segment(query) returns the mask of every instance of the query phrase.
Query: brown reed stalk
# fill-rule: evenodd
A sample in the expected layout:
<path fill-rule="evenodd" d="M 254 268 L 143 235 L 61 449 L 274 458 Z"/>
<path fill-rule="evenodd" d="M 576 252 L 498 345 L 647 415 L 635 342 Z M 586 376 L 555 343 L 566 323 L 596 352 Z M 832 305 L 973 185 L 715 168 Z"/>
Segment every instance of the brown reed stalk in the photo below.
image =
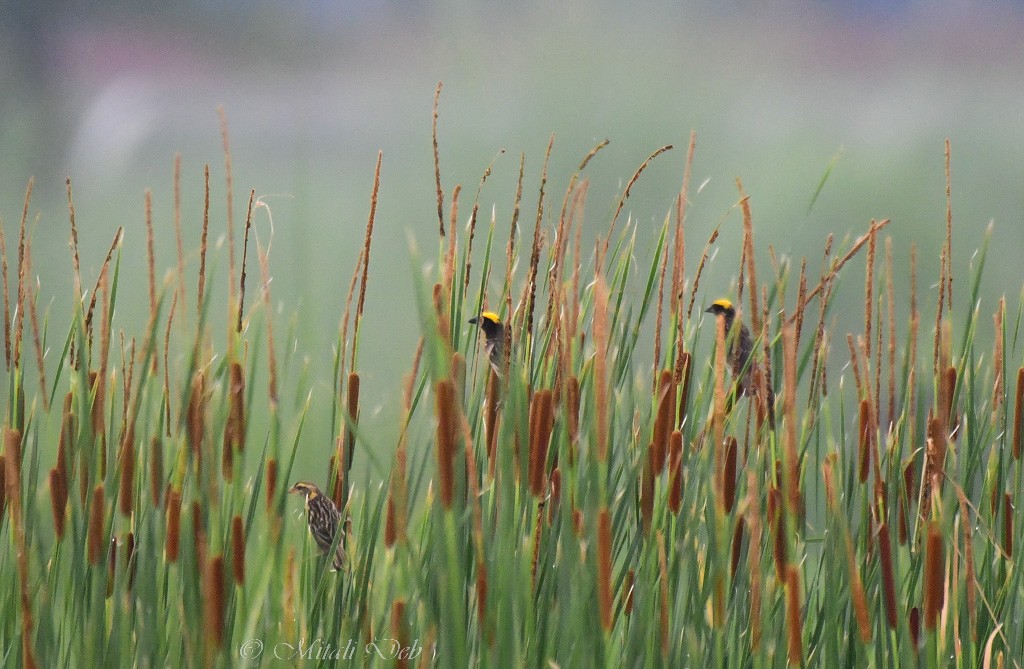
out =
<path fill-rule="evenodd" d="M 170 339 L 171 327 L 173 323 L 179 296 L 178 292 L 175 292 L 172 299 L 165 331 L 164 344 L 164 393 L 165 397 L 164 402 L 166 430 L 167 437 L 171 437 L 171 389 L 169 363 Z"/>
<path fill-rule="evenodd" d="M 155 269 L 155 256 L 153 222 L 152 205 L 152 192 L 148 187 L 144 192 L 144 214 L 146 231 L 147 267 L 148 289 L 150 313 L 151 320 L 155 320 L 157 308 L 157 303 Z"/>
<path fill-rule="evenodd" d="M 666 457 L 669 447 L 669 436 L 672 432 L 675 412 L 675 391 L 672 370 L 665 369 L 660 372 L 657 386 L 656 407 L 652 438 L 652 470 L 654 475 L 658 476 L 664 471 L 666 463 Z"/>
<path fill-rule="evenodd" d="M 103 558 L 105 541 L 104 518 L 105 513 L 104 504 L 104 487 L 101 483 L 94 488 L 89 509 L 89 516 L 87 553 L 89 564 L 93 566 L 100 565 Z"/>
<path fill-rule="evenodd" d="M 550 389 L 541 389 L 534 393 L 530 406 L 529 439 L 529 482 L 531 494 L 538 499 L 545 496 L 546 488 L 546 473 L 548 450 L 551 433 L 553 426 L 553 396 Z"/>
<path fill-rule="evenodd" d="M 895 578 L 894 573 L 891 542 L 889 528 L 887 523 L 883 522 L 878 525 L 879 550 L 884 598 L 884 609 L 887 623 L 890 629 L 895 629 L 898 623 Z"/>
<path fill-rule="evenodd" d="M 13 350 L 13 368 L 20 368 L 25 305 L 26 301 L 26 241 L 27 235 L 26 231 L 28 212 L 35 179 L 30 177 L 26 190 L 19 234 L 18 266 L 17 308 L 15 312 Z"/>
<path fill-rule="evenodd" d="M 948 310 L 952 312 L 952 286 L 953 282 L 952 259 L 952 211 L 951 188 L 951 146 L 949 138 L 945 139 L 945 157 L 946 195 L 947 206 L 946 211 L 946 236 L 944 253 L 946 258 L 946 297 Z M 942 294 L 942 288 L 940 284 L 940 299 Z"/>
<path fill-rule="evenodd" d="M 5 499 L 0 500 L 0 512 L 8 500 L 11 506 L 11 522 L 14 539 L 14 547 L 16 558 L 21 616 L 22 652 L 22 661 L 25 666 L 34 667 L 36 664 L 32 642 L 33 634 L 33 618 L 29 588 L 29 552 L 26 537 L 24 516 L 21 503 L 21 473 L 22 459 L 21 446 L 22 436 L 20 430 L 13 428 L 4 428 L 4 453 L 0 458 L 0 462 L 3 466 L 2 472 L 4 480 L 3 490 Z"/>
<path fill-rule="evenodd" d="M 9 371 L 11 363 L 11 337 L 10 326 L 11 322 L 9 298 L 8 268 L 6 242 L 6 238 L 2 221 L 0 219 L 0 274 L 2 274 L 3 301 L 4 303 L 4 329 L 5 361 L 6 367 Z"/>
<path fill-rule="evenodd" d="M 224 556 L 219 553 L 212 556 L 207 562 L 207 569 L 203 575 L 204 627 L 207 632 L 207 641 L 218 649 L 222 647 L 224 639 L 225 584 Z"/>
<path fill-rule="evenodd" d="M 208 239 L 210 204 L 210 173 L 209 164 L 204 165 L 204 204 L 200 248 L 200 264 L 198 277 L 197 298 L 197 316 L 201 321 L 205 292 L 206 261 L 208 248 Z"/>
<path fill-rule="evenodd" d="M 134 505 L 134 487 L 137 456 L 135 446 L 135 432 L 134 419 L 129 422 L 122 438 L 119 458 L 121 466 L 119 486 L 119 510 L 124 517 L 130 518 Z"/>
<path fill-rule="evenodd" d="M 887 310 L 888 330 L 888 416 L 887 428 L 891 432 L 894 428 L 896 417 L 896 336 L 895 313 L 894 282 L 892 238 L 887 236 L 885 247 Z"/>
<path fill-rule="evenodd" d="M 67 480 L 59 468 L 52 468 L 49 474 L 49 483 L 53 517 L 56 538 L 59 542 L 64 537 L 66 514 L 66 508 L 68 496 Z"/>
<path fill-rule="evenodd" d="M 784 371 L 784 410 L 786 418 L 786 428 L 784 442 L 784 449 L 786 473 L 784 484 L 786 488 L 786 498 L 789 510 L 795 517 L 802 507 L 799 482 L 799 458 L 797 450 L 798 443 L 796 401 L 797 379 L 797 356 L 793 326 L 787 325 L 783 329 Z"/>
<path fill-rule="evenodd" d="M 354 323 L 353 336 L 352 363 L 354 368 L 356 357 L 356 344 L 364 309 L 370 259 L 371 244 L 376 214 L 383 152 L 379 150 L 375 167 L 373 184 L 371 193 L 370 210 L 368 217 L 361 257 L 362 273 Z"/>
<path fill-rule="evenodd" d="M 549 525 L 553 523 L 561 501 L 562 485 L 562 472 L 560 467 L 556 466 L 551 472 L 550 481 L 549 503 L 547 504 L 548 512 L 547 521 Z"/>
<path fill-rule="evenodd" d="M 482 175 L 475 194 L 468 227 L 469 231 L 464 266 L 464 289 L 469 290 L 472 264 L 472 251 L 479 211 L 479 200 L 482 189 L 486 181 L 491 174 L 494 164 L 499 156 L 505 153 L 505 148 L 500 148 L 498 152 L 488 165 Z"/>
<path fill-rule="evenodd" d="M 669 610 L 671 603 L 669 597 L 669 590 L 665 538 L 663 532 L 659 530 L 657 534 L 659 576 L 660 594 L 660 633 L 662 661 L 667 661 L 671 641 Z"/>
<path fill-rule="evenodd" d="M 149 457 L 150 467 L 150 481 L 151 495 L 154 508 L 160 508 L 162 494 L 164 473 L 163 472 L 163 443 L 160 435 L 154 435 L 151 440 L 151 449 Z"/>
<path fill-rule="evenodd" d="M 786 571 L 785 594 L 785 606 L 787 625 L 787 654 L 789 666 L 802 666 L 803 660 L 802 625 L 802 616 L 800 600 L 800 577 L 798 568 L 794 565 L 789 565 Z"/>
<path fill-rule="evenodd" d="M 166 550 L 166 560 L 170 563 L 175 563 L 179 557 L 180 539 L 180 529 L 181 495 L 180 491 L 170 487 L 167 493 L 167 527 Z"/>
<path fill-rule="evenodd" d="M 266 464 L 266 506 L 268 513 L 272 510 L 278 487 L 278 461 L 274 458 L 269 458 Z"/>
<path fill-rule="evenodd" d="M 828 272 L 824 274 L 816 287 L 806 294 L 806 301 L 811 300 L 827 286 L 835 276 L 848 261 L 858 253 L 869 240 L 873 233 L 876 234 L 891 223 L 890 219 L 884 219 L 877 222 L 873 220 L 869 232 L 863 235 L 856 240 L 851 248 L 842 258 L 834 260 Z M 795 317 L 790 317 L 792 321 Z"/>
<path fill-rule="evenodd" d="M 761 598 L 762 592 L 761 569 L 761 547 L 762 521 L 757 484 L 758 477 L 753 470 L 748 468 L 747 473 L 747 499 L 745 515 L 746 524 L 749 528 L 750 536 L 747 559 L 750 587 L 750 595 L 749 622 L 751 651 L 756 652 L 760 649 L 761 633 Z"/>
<path fill-rule="evenodd" d="M 724 318 L 716 318 L 716 338 L 714 368 L 714 386 L 712 428 L 714 443 L 714 468 L 713 489 L 717 500 L 721 505 L 723 498 L 723 467 L 724 463 L 722 450 L 724 435 L 724 424 L 726 408 L 725 374 L 726 358 L 726 335 Z"/>
<path fill-rule="evenodd" d="M 1005 402 L 1005 381 L 1004 374 L 1005 362 L 1003 341 L 1004 337 L 1003 326 L 1003 315 L 1005 308 L 1005 298 L 1001 297 L 996 311 L 993 315 L 994 331 L 994 344 L 993 359 L 994 377 L 992 400 L 992 422 L 997 423 L 999 413 Z"/>
<path fill-rule="evenodd" d="M 182 157 L 180 153 L 176 153 L 174 158 L 173 167 L 173 223 L 175 234 L 177 257 L 178 288 L 175 292 L 175 296 L 180 298 L 184 303 L 185 295 L 185 263 L 184 246 L 181 219 L 181 171 Z"/>
<path fill-rule="evenodd" d="M 689 396 L 692 373 L 692 358 L 690 352 L 682 352 L 677 360 L 677 364 L 675 372 L 675 382 L 678 388 L 680 388 L 678 410 L 675 424 L 681 424 L 687 414 Z"/>
<path fill-rule="evenodd" d="M 744 236 L 743 241 L 744 254 L 746 262 L 746 270 L 749 277 L 748 281 L 750 285 L 749 296 L 751 315 L 752 333 L 762 333 L 761 312 L 758 301 L 759 297 L 757 279 L 753 236 L 752 217 L 749 201 L 749 197 L 743 190 L 742 182 L 737 176 L 736 185 L 741 198 L 739 202 L 742 212 Z"/>
<path fill-rule="evenodd" d="M 226 112 L 222 104 L 217 110 L 220 122 L 220 126 L 224 157 L 226 195 L 226 220 L 228 251 L 228 305 L 234 304 L 234 290 L 236 263 L 233 209 L 233 181 L 232 158 L 230 148 L 228 126 Z"/>
<path fill-rule="evenodd" d="M 676 318 L 676 347 L 677 353 L 682 351 L 685 325 L 682 315 L 683 296 L 685 277 L 685 219 L 686 209 L 689 203 L 688 199 L 692 168 L 696 145 L 696 132 L 691 130 L 683 176 L 682 186 L 676 201 L 676 217 L 673 244 L 672 292 L 670 298 L 671 312 Z"/>
<path fill-rule="evenodd" d="M 872 328 L 872 317 L 874 306 L 874 271 L 877 240 L 876 221 L 872 219 L 868 234 L 868 247 L 865 271 L 865 317 L 864 336 L 866 344 L 865 357 L 868 362 L 871 358 Z"/>
<path fill-rule="evenodd" d="M 441 502 L 445 509 L 450 509 L 454 498 L 454 462 L 458 424 L 458 409 L 454 386 L 450 378 L 439 380 L 435 385 L 435 407 L 438 424 L 436 431 L 437 435 L 436 454 L 437 461 Z"/>
<path fill-rule="evenodd" d="M 1014 459 L 1020 460 L 1022 451 L 1022 446 L 1024 446 L 1024 416 L 1024 365 L 1018 369 L 1016 386 L 1014 416 L 1013 433 L 1012 452 Z"/>
<path fill-rule="evenodd" d="M 446 298 L 445 305 L 450 306 L 455 300 L 455 286 L 454 282 L 456 265 L 458 234 L 457 226 L 459 197 L 461 193 L 461 184 L 456 184 L 452 193 L 452 199 L 449 230 L 451 234 L 449 235 L 445 260 L 443 285 Z"/>
<path fill-rule="evenodd" d="M 858 437 L 859 451 L 859 480 L 863 485 L 867 481 L 870 470 L 871 461 L 873 434 L 870 403 L 866 398 L 862 398 L 859 404 Z"/>
<path fill-rule="evenodd" d="M 612 540 L 610 515 L 606 505 L 602 505 L 599 510 L 597 521 L 597 572 L 598 602 L 602 626 L 605 632 L 610 632 L 612 627 L 612 591 L 611 587 L 612 569 L 612 560 L 611 556 Z"/>
<path fill-rule="evenodd" d="M 439 226 L 439 233 L 442 238 L 445 237 L 444 218 L 443 192 L 441 184 L 438 143 L 438 135 L 437 131 L 439 99 L 443 85 L 443 81 L 439 81 L 436 88 L 434 98 L 432 114 L 432 139 L 435 181 L 437 202 L 437 211 Z"/>
<path fill-rule="evenodd" d="M 231 535 L 232 572 L 235 583 L 240 586 L 244 585 L 245 573 L 245 541 L 244 530 L 241 516 L 237 514 L 232 517 Z"/>
<path fill-rule="evenodd" d="M 908 617 L 908 625 L 910 633 L 912 646 L 916 655 L 920 645 L 920 611 L 918 607 L 911 607 Z"/>
<path fill-rule="evenodd" d="M 696 299 L 696 295 L 699 288 L 700 280 L 712 246 L 716 241 L 719 235 L 720 223 L 712 232 L 703 249 L 697 268 L 690 294 L 686 317 L 687 321 L 691 318 L 693 309 Z"/>
<path fill-rule="evenodd" d="M 528 270 L 527 285 L 529 292 L 529 299 L 525 302 L 526 308 L 526 334 L 528 341 L 532 341 L 534 321 L 535 298 L 538 269 L 540 260 L 540 252 L 543 245 L 543 238 L 541 234 L 541 229 L 544 213 L 545 192 L 548 176 L 548 166 L 555 136 L 551 134 L 543 160 L 534 232 L 532 241 L 530 262 Z"/>
<path fill-rule="evenodd" d="M 268 392 L 271 409 L 276 410 L 278 399 L 277 362 L 275 349 L 270 305 L 271 303 L 270 284 L 269 261 L 268 253 L 262 248 L 257 238 L 257 248 L 261 271 L 263 300 L 266 311 L 268 366 Z"/>
<path fill-rule="evenodd" d="M 738 450 L 738 443 L 736 437 L 730 436 L 725 438 L 724 476 L 723 477 L 723 492 L 725 508 L 726 513 L 731 513 L 735 504 Z"/>
<path fill-rule="evenodd" d="M 599 462 L 603 463 L 607 461 L 608 450 L 609 404 L 608 397 L 609 393 L 607 372 L 609 345 L 608 319 L 609 293 L 603 274 L 598 271 L 594 289 L 594 336 L 596 349 L 594 360 L 594 393 L 595 399 L 597 454 Z"/>
<path fill-rule="evenodd" d="M 615 212 L 604 240 L 603 249 L 598 260 L 598 265 L 603 265 L 604 259 L 607 254 L 610 240 L 613 234 L 616 222 L 624 206 L 625 202 L 629 197 L 632 188 L 651 161 L 660 155 L 672 149 L 673 145 L 666 145 L 656 150 L 645 159 L 638 168 L 628 182 L 623 192 L 618 201 Z"/>
<path fill-rule="evenodd" d="M 247 273 L 248 245 L 250 233 L 252 226 L 252 217 L 255 198 L 255 190 L 251 190 L 248 204 L 244 229 L 241 270 L 239 285 L 239 292 L 237 316 L 236 332 L 241 333 L 243 324 L 243 310 L 245 298 L 245 286 Z"/>
<path fill-rule="evenodd" d="M 850 352 L 851 360 L 851 368 L 854 374 L 855 384 L 858 397 L 863 399 L 867 397 L 867 390 L 864 385 L 864 380 L 862 379 L 861 368 L 858 351 L 851 333 L 847 333 L 847 341 Z"/>
<path fill-rule="evenodd" d="M 732 536 L 731 547 L 730 572 L 730 577 L 735 578 L 741 556 L 745 523 L 744 517 L 740 514 L 736 520 L 736 526 Z"/>
<path fill-rule="evenodd" d="M 678 514 L 681 509 L 683 487 L 682 458 L 683 445 L 681 431 L 675 430 L 670 434 L 668 459 L 669 475 L 668 507 L 672 513 Z"/>
<path fill-rule="evenodd" d="M 926 632 L 935 630 L 939 614 L 944 604 L 944 558 L 942 533 L 938 522 L 933 520 L 928 524 L 927 539 L 924 561 L 924 569 L 922 577 L 924 593 L 923 599 L 924 625 Z"/>
<path fill-rule="evenodd" d="M 1013 501 L 1010 492 L 1005 492 L 1003 500 L 1004 521 L 1003 550 L 1008 561 L 1012 561 L 1013 555 Z"/>
<path fill-rule="evenodd" d="M 37 305 L 39 281 L 37 276 L 34 289 L 31 280 L 27 281 L 26 294 L 26 304 L 23 305 L 29 314 L 35 359 L 40 386 L 40 392 L 44 411 L 49 411 L 49 395 L 47 391 L 46 375 L 43 356 L 44 357 L 37 311 Z M 31 236 L 26 242 L 26 275 L 31 277 L 32 258 L 31 253 Z"/>

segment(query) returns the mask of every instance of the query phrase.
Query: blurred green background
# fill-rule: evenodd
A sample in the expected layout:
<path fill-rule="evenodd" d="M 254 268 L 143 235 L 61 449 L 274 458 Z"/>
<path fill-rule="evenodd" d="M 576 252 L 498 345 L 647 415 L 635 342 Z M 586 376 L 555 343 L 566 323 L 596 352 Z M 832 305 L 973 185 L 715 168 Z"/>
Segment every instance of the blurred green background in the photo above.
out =
<path fill-rule="evenodd" d="M 837 2 L 636 2 L 366 2 L 238 3 L 203 1 L 138 11 L 111 2 L 59 9 L 51 3 L 4 2 L 0 39 L 0 207 L 11 255 L 27 179 L 34 174 L 35 268 L 53 331 L 66 333 L 72 295 L 64 178 L 74 181 L 84 280 L 91 286 L 117 225 L 127 228 L 117 323 L 130 332 L 143 329 L 147 313 L 143 190 L 153 189 L 159 266 L 175 264 L 172 206 L 172 156 L 182 152 L 185 243 L 195 270 L 202 208 L 203 164 L 212 165 L 213 238 L 224 236 L 224 168 L 216 107 L 223 104 L 229 121 L 235 180 L 235 218 L 240 230 L 250 187 L 273 209 L 272 289 L 282 338 L 295 314 L 295 349 L 309 366 L 314 410 L 306 438 L 329 449 L 330 367 L 345 295 L 362 239 L 377 150 L 384 156 L 362 347 L 363 419 L 384 435 L 392 433 L 399 377 L 407 371 L 418 334 L 412 310 L 410 236 L 433 259 L 437 232 L 430 130 L 433 89 L 443 79 L 439 128 L 441 175 L 447 198 L 457 182 L 464 186 L 460 219 L 464 224 L 482 171 L 503 148 L 481 197 L 483 214 L 496 213 L 499 240 L 507 237 L 520 152 L 527 154 L 523 215 L 532 230 L 541 162 L 551 132 L 556 136 L 549 171 L 548 228 L 553 227 L 566 185 L 579 160 L 604 137 L 612 142 L 590 166 L 586 232 L 590 239 L 606 230 L 617 195 L 643 159 L 662 144 L 677 147 L 651 164 L 633 191 L 625 211 L 637 221 L 637 252 L 643 266 L 680 187 L 689 132 L 697 131 L 697 148 L 687 225 L 689 275 L 712 228 L 726 216 L 718 252 L 701 283 L 701 297 L 719 296 L 735 281 L 740 227 L 734 178 L 740 176 L 751 198 L 760 266 L 767 273 L 769 243 L 781 255 L 807 258 L 814 274 L 827 233 L 860 235 L 871 218 L 890 218 L 902 299 L 906 300 L 909 248 L 918 244 L 921 289 L 934 291 L 945 224 L 944 138 L 953 140 L 954 274 L 964 280 L 990 220 L 995 223 L 981 310 L 989 314 L 1003 293 L 1015 312 L 1022 286 L 1024 183 L 1024 3 Z M 861 326 L 864 258 L 850 264 L 842 290 L 851 307 L 836 336 Z M 962 281 L 954 298 L 956 310 L 968 309 L 969 283 Z M 217 261 L 216 289 L 225 293 L 226 261 Z M 834 168 L 812 209 L 813 194 L 835 156 Z M 265 244 L 271 227 L 262 213 L 256 225 Z M 60 345 L 51 341 L 47 364 L 53 368 Z"/>

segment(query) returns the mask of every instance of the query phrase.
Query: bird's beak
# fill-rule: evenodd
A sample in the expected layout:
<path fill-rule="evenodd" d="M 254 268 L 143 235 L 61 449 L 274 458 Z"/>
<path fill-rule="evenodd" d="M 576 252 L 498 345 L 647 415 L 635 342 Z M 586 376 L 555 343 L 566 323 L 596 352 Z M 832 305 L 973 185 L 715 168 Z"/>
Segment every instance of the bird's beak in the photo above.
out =
<path fill-rule="evenodd" d="M 713 306 L 708 308 L 705 311 L 705 313 L 714 313 L 713 310 Z"/>
<path fill-rule="evenodd" d="M 471 324 L 475 325 L 478 324 L 479 320 L 477 317 L 475 317 L 468 320 L 468 323 Z"/>
<path fill-rule="evenodd" d="M 288 493 L 292 494 L 293 493 L 300 493 L 301 489 L 296 485 L 288 489 Z"/>

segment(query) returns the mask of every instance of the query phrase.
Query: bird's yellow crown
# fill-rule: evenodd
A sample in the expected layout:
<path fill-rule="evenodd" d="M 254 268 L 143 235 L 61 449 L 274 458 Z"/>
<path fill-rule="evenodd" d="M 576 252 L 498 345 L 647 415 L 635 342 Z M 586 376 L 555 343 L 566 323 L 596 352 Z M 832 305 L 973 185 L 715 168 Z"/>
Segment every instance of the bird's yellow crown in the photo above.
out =
<path fill-rule="evenodd" d="M 480 318 L 486 319 L 496 324 L 500 324 L 500 318 L 496 312 L 485 311 L 480 313 Z"/>
<path fill-rule="evenodd" d="M 718 306 L 724 309 L 732 309 L 732 304 L 730 300 L 725 298 L 720 299 L 716 300 L 712 303 L 712 306 Z"/>
<path fill-rule="evenodd" d="M 319 495 L 320 491 L 316 485 L 310 482 L 300 481 L 295 484 L 289 491 L 291 493 L 298 493 L 307 494 L 308 499 L 312 499 Z"/>

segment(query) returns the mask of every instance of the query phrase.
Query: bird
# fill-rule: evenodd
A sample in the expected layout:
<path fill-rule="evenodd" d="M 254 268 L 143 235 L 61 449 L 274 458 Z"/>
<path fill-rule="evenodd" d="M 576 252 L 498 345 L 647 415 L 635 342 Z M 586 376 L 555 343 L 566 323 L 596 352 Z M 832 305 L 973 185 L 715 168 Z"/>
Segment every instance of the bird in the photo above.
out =
<path fill-rule="evenodd" d="M 484 311 L 477 317 L 469 319 L 468 323 L 479 326 L 485 337 L 485 351 L 488 356 L 491 367 L 498 377 L 503 377 L 505 332 L 505 328 L 497 314 L 489 311 Z"/>
<path fill-rule="evenodd" d="M 736 320 L 736 311 L 730 300 L 723 298 L 714 301 L 705 312 L 724 319 L 724 327 L 728 341 L 727 359 L 735 384 L 735 397 L 745 395 L 753 398 L 757 392 L 757 376 L 763 375 L 763 368 L 756 361 L 752 360 L 753 342 L 750 332 L 746 325 L 740 320 L 737 333 L 733 333 L 733 327 Z M 774 426 L 774 391 L 768 378 L 764 386 L 767 390 L 766 407 L 770 425 Z"/>
<path fill-rule="evenodd" d="M 299 481 L 287 492 L 305 495 L 305 505 L 309 529 L 321 553 L 326 555 L 331 549 L 340 525 L 341 515 L 331 498 L 323 493 L 313 482 Z M 344 544 L 344 537 L 338 541 L 334 554 L 332 566 L 332 571 L 339 571 L 343 569 L 345 557 Z"/>

